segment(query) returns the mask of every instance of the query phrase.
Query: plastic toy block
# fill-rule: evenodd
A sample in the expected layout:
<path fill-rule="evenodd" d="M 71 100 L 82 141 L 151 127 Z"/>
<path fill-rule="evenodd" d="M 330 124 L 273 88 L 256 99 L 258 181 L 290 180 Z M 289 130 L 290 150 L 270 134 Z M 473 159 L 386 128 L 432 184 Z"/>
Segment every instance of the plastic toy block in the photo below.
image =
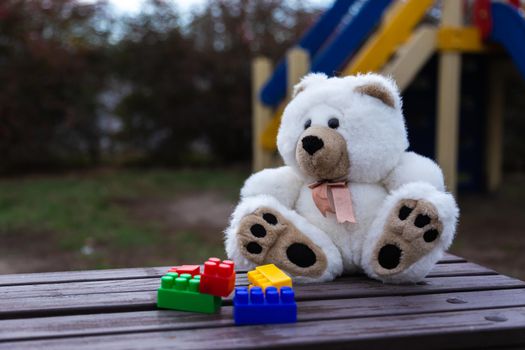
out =
<path fill-rule="evenodd" d="M 272 286 L 278 288 L 286 286 L 288 287 L 292 287 L 292 282 L 291 278 L 273 264 L 266 265 L 255 267 L 255 270 L 249 271 L 247 274 L 249 282 L 253 284 L 253 286 L 260 287 L 264 290 L 268 287 Z"/>
<path fill-rule="evenodd" d="M 259 324 L 292 323 L 297 321 L 297 306 L 295 302 L 293 289 L 290 287 L 283 287 L 279 290 L 274 287 L 269 287 L 264 291 L 259 287 L 254 287 L 250 289 L 246 287 L 236 287 L 233 301 L 234 307 L 234 320 L 236 325 Z"/>
<path fill-rule="evenodd" d="M 214 313 L 220 308 L 222 299 L 216 296 L 199 293 L 200 279 L 199 275 L 193 277 L 189 274 L 180 274 L 173 272 L 165 274 L 161 279 L 161 284 L 157 294 L 157 306 L 161 308 L 204 313 Z"/>
<path fill-rule="evenodd" d="M 204 264 L 204 270 L 201 276 L 200 292 L 217 296 L 226 297 L 230 295 L 235 286 L 235 278 L 236 276 L 234 268 L 234 262 L 226 260 L 222 261 L 217 258 L 210 258 Z"/>
<path fill-rule="evenodd" d="M 189 274 L 192 276 L 200 275 L 200 266 L 198 265 L 183 265 L 181 266 L 176 266 L 171 268 L 168 272 L 174 272 L 180 274 Z"/>

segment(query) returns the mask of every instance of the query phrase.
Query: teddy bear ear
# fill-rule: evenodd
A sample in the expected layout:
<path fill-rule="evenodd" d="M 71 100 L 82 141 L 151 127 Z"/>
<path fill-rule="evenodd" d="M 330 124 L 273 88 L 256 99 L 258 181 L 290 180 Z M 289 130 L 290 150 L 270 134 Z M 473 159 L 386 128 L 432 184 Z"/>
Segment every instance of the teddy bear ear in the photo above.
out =
<path fill-rule="evenodd" d="M 397 86 L 393 80 L 383 76 L 376 74 L 369 74 L 362 76 L 364 81 L 363 83 L 355 88 L 355 91 L 361 94 L 370 96 L 377 99 L 386 105 L 392 108 L 396 108 L 401 103 Z"/>
<path fill-rule="evenodd" d="M 326 75 L 322 73 L 311 73 L 304 76 L 299 83 L 295 85 L 293 91 L 292 98 L 295 98 L 296 96 L 307 88 L 328 79 L 327 75 Z"/>

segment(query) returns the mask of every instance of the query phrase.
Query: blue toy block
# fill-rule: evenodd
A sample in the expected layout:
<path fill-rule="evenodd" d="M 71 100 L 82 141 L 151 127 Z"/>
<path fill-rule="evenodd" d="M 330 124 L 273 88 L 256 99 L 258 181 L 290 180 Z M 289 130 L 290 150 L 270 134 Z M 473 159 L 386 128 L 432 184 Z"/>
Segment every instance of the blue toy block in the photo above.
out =
<path fill-rule="evenodd" d="M 279 291 L 276 287 L 267 287 L 265 291 L 258 287 L 236 287 L 233 301 L 234 309 L 234 319 L 236 325 L 261 324 L 293 323 L 297 321 L 297 306 L 294 297 L 294 290 L 290 287 L 281 287 Z"/>

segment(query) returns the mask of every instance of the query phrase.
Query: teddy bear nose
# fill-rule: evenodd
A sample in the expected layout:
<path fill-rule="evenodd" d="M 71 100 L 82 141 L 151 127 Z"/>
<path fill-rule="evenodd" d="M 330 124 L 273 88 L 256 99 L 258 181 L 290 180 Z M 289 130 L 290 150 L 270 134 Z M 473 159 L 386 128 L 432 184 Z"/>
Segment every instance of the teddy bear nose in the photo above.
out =
<path fill-rule="evenodd" d="M 311 155 L 312 155 L 324 146 L 324 142 L 319 138 L 315 136 L 307 136 L 302 139 L 302 145 L 304 150 Z"/>

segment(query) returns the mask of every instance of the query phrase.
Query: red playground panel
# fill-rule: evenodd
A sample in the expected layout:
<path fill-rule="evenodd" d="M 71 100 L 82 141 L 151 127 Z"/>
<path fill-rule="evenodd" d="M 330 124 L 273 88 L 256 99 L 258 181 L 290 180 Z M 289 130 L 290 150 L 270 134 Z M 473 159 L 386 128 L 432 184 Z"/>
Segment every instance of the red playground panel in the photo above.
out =
<path fill-rule="evenodd" d="M 521 6 L 521 0 L 509 0 L 509 3 L 515 7 L 518 8 Z"/>
<path fill-rule="evenodd" d="M 226 297 L 230 295 L 235 286 L 235 277 L 234 262 L 227 260 L 222 261 L 217 258 L 209 258 L 204 264 L 204 271 L 201 276 L 200 289 L 200 293 L 210 294 L 216 296 Z"/>
<path fill-rule="evenodd" d="M 487 39 L 490 34 L 492 30 L 491 5 L 491 0 L 476 0 L 473 5 L 473 20 L 476 27 L 480 30 L 481 36 L 483 39 Z"/>
<path fill-rule="evenodd" d="M 180 275 L 185 274 L 189 274 L 193 277 L 197 275 L 200 275 L 200 266 L 198 265 L 184 265 L 180 266 L 176 266 L 171 268 L 168 272 L 174 272 L 179 274 Z"/>

